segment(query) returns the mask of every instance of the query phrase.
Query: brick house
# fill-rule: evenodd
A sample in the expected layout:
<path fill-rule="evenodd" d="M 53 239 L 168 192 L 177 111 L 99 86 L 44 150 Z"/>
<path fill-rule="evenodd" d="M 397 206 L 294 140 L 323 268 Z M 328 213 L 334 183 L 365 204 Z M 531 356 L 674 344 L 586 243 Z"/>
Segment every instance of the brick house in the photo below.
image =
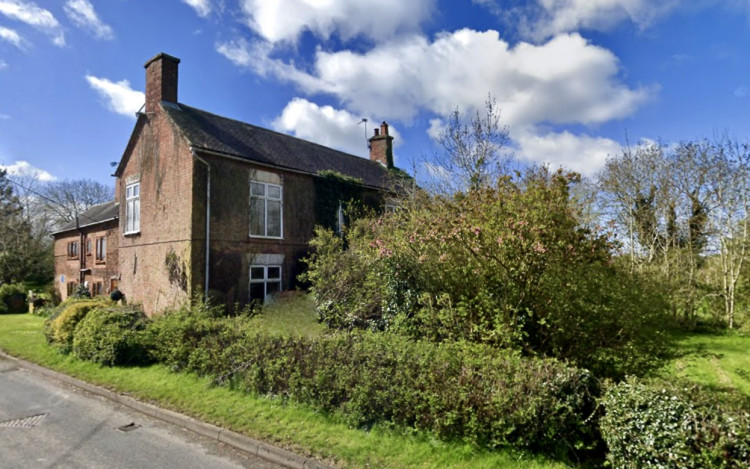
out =
<path fill-rule="evenodd" d="M 93 295 L 108 294 L 118 286 L 118 251 L 119 231 L 118 227 L 119 203 L 112 201 L 92 207 L 78 216 L 77 220 L 72 221 L 61 227 L 54 234 L 54 249 L 55 283 L 63 299 L 67 299 L 75 290 L 79 284 L 84 284 Z"/>
<path fill-rule="evenodd" d="M 370 159 L 365 159 L 287 135 L 220 116 L 179 103 L 177 97 L 179 59 L 161 53 L 146 63 L 146 101 L 115 173 L 115 203 L 119 208 L 119 231 L 117 243 L 117 275 L 119 288 L 131 302 L 141 303 L 149 315 L 201 293 L 208 293 L 227 304 L 265 298 L 270 294 L 295 287 L 301 259 L 306 253 L 315 226 L 324 219 L 342 222 L 341 208 L 347 201 L 343 193 L 339 196 L 330 192 L 341 184 L 355 185 L 358 198 L 368 205 L 382 207 L 394 181 L 392 142 L 387 123 L 383 123 L 370 140 Z M 61 237 L 56 243 L 56 249 L 63 250 Z"/>

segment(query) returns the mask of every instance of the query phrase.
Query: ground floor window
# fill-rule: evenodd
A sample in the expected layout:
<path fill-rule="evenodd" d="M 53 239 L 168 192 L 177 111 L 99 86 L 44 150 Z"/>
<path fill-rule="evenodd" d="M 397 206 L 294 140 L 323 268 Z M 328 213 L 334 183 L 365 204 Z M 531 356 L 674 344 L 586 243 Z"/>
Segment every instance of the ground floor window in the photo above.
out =
<path fill-rule="evenodd" d="M 67 288 L 67 297 L 68 297 L 72 296 L 75 292 L 77 284 L 74 282 L 68 282 L 66 286 Z"/>
<path fill-rule="evenodd" d="M 102 282 L 94 282 L 91 288 L 91 292 L 92 296 L 98 296 L 102 294 L 103 292 L 103 287 Z"/>
<path fill-rule="evenodd" d="M 281 291 L 281 266 L 275 265 L 254 265 L 250 267 L 250 299 L 265 302 L 269 296 Z"/>

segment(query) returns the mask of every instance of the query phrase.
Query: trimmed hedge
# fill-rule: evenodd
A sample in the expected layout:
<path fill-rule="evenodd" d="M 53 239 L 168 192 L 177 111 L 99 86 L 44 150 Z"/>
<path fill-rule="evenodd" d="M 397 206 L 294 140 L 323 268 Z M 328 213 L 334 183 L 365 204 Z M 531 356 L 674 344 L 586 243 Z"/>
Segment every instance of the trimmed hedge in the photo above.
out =
<path fill-rule="evenodd" d="M 155 356 L 174 368 L 194 371 L 244 391 L 279 396 L 314 405 L 326 411 L 340 413 L 353 425 L 364 427 L 383 422 L 430 431 L 444 438 L 464 439 L 489 447 L 512 445 L 566 457 L 573 452 L 594 449 L 599 441 L 595 412 L 598 383 L 587 371 L 566 366 L 554 360 L 530 359 L 498 351 L 486 346 L 464 343 L 440 344 L 417 342 L 392 334 L 361 333 L 337 334 L 314 339 L 271 336 L 256 330 L 242 318 L 211 319 L 208 314 L 185 311 L 157 318 L 153 324 Z"/>
<path fill-rule="evenodd" d="M 710 392 L 695 387 L 679 388 L 668 383 L 647 384 L 631 379 L 610 388 L 602 399 L 605 413 L 600 422 L 602 435 L 609 449 L 607 458 L 613 467 L 624 468 L 656 467 L 663 468 L 701 468 L 705 467 L 736 468 L 750 467 L 750 410 L 746 403 L 733 403 L 730 399 L 718 398 L 716 391 Z"/>
<path fill-rule="evenodd" d="M 0 287 L 0 314 L 19 314 L 26 313 L 28 309 L 27 302 L 27 294 L 25 288 L 20 284 L 5 284 Z"/>
<path fill-rule="evenodd" d="M 149 344 L 145 331 L 148 324 L 148 319 L 142 311 L 119 307 L 97 307 L 89 312 L 75 327 L 72 348 L 73 353 L 79 358 L 108 366 L 143 364 L 149 361 Z"/>
<path fill-rule="evenodd" d="M 72 349 L 75 329 L 79 322 L 92 310 L 98 307 L 105 307 L 111 304 L 109 301 L 98 298 L 96 299 L 70 299 L 61 304 L 58 308 L 58 312 L 54 313 L 45 321 L 44 328 L 44 332 L 48 343 L 56 347 L 63 353 L 69 353 Z"/>

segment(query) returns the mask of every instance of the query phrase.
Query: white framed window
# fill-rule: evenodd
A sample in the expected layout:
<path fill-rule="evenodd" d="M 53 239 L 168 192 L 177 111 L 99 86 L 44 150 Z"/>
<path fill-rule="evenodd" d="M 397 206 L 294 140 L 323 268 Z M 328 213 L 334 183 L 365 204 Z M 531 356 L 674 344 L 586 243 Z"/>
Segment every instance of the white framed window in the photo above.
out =
<path fill-rule="evenodd" d="M 283 195 L 282 186 L 273 184 L 255 181 L 250 181 L 250 223 L 249 236 L 254 237 L 283 238 Z"/>
<path fill-rule="evenodd" d="M 250 268 L 250 283 L 249 294 L 250 300 L 257 300 L 264 303 L 268 300 L 270 296 L 281 291 L 282 287 L 281 274 L 281 265 L 252 265 Z"/>
<path fill-rule="evenodd" d="M 126 186 L 126 211 L 125 230 L 124 234 L 132 234 L 140 232 L 140 183 L 138 182 Z"/>

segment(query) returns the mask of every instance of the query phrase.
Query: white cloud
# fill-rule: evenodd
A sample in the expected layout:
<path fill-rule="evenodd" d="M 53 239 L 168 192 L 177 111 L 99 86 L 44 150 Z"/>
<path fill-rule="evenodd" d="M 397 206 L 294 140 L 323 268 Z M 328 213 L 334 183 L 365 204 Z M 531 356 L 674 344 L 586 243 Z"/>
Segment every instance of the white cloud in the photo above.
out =
<path fill-rule="evenodd" d="M 554 169 L 561 167 L 575 171 L 587 176 L 592 176 L 602 168 L 608 157 L 615 156 L 621 152 L 622 146 L 617 142 L 610 139 L 585 135 L 575 135 L 569 132 L 543 134 L 535 129 L 525 129 L 518 132 L 513 132 L 511 136 L 518 149 L 516 156 L 520 159 L 534 163 L 548 164 Z"/>
<path fill-rule="evenodd" d="M 9 67 L 8 63 L 1 59 L 0 60 L 0 70 L 3 70 Z"/>
<path fill-rule="evenodd" d="M 111 81 L 105 78 L 100 78 L 90 75 L 86 75 L 86 79 L 91 87 L 104 99 L 108 108 L 116 113 L 128 116 L 133 117 L 143 105 L 145 101 L 145 96 L 143 92 L 133 90 L 127 80 L 116 82 Z"/>
<path fill-rule="evenodd" d="M 9 18 L 22 22 L 42 31 L 51 36 L 54 44 L 61 47 L 65 45 L 65 38 L 62 28 L 60 24 L 50 11 L 39 7 L 33 2 L 21 0 L 0 0 L 0 14 L 4 15 Z"/>
<path fill-rule="evenodd" d="M 279 0 L 275 1 L 261 0 L 242 0 L 242 7 L 247 17 L 248 26 L 269 42 L 295 42 L 303 32 L 309 32 L 320 38 L 325 39 L 336 33 L 346 40 L 362 35 L 375 40 L 384 40 L 398 33 L 416 30 L 422 22 L 428 18 L 433 10 L 435 0 L 379 0 L 375 2 L 344 0 Z"/>
<path fill-rule="evenodd" d="M 541 39 L 561 33 L 576 31 L 584 28 L 605 31 L 624 21 L 629 21 L 643 29 L 649 27 L 654 21 L 672 10 L 682 0 L 665 0 L 657 2 L 650 0 L 538 0 L 539 8 L 538 14 L 529 23 L 527 34 L 537 39 Z"/>
<path fill-rule="evenodd" d="M 65 12 L 72 22 L 81 28 L 90 31 L 96 38 L 101 39 L 110 40 L 114 39 L 114 33 L 112 28 L 108 25 L 101 21 L 89 0 L 68 0 L 64 7 Z"/>
<path fill-rule="evenodd" d="M 212 10 L 212 6 L 210 0 L 181 0 L 186 4 L 193 8 L 200 17 L 206 17 L 210 14 Z"/>
<path fill-rule="evenodd" d="M 40 181 L 45 182 L 52 181 L 56 179 L 52 174 L 44 170 L 35 167 L 26 161 L 19 160 L 10 165 L 0 165 L 0 169 L 6 170 L 8 174 L 12 176 L 31 177 Z"/>
<path fill-rule="evenodd" d="M 503 121 L 513 128 L 542 123 L 567 124 L 595 124 L 630 115 L 653 94 L 653 90 L 641 87 L 633 90 L 618 80 L 619 64 L 617 59 L 610 51 L 589 43 L 578 34 L 562 35 L 540 45 L 520 43 L 512 47 L 500 38 L 497 31 L 478 32 L 467 28 L 455 32 L 439 35 L 433 42 L 416 35 L 379 45 L 364 54 L 348 51 L 333 52 L 317 51 L 312 72 L 303 71 L 290 64 L 269 58 L 261 47 L 241 41 L 233 43 L 232 55 L 238 65 L 249 67 L 262 74 L 272 74 L 284 80 L 293 82 L 308 93 L 327 93 L 336 96 L 346 108 L 359 114 L 371 114 L 408 121 L 423 109 L 443 117 L 458 107 L 466 111 L 482 109 L 488 93 L 494 96 L 503 114 Z"/>
<path fill-rule="evenodd" d="M 20 49 L 24 48 L 24 41 L 22 37 L 14 30 L 0 26 L 0 39 L 10 43 Z M 0 70 L 4 67 L 0 66 Z"/>
<path fill-rule="evenodd" d="M 295 98 L 289 102 L 280 115 L 272 123 L 273 128 L 279 131 L 292 134 L 300 138 L 318 143 L 325 146 L 336 148 L 349 153 L 364 157 L 369 157 L 369 152 L 367 148 L 367 139 L 373 135 L 366 135 L 364 126 L 359 124 L 363 118 L 344 110 L 338 110 L 330 106 L 321 106 L 302 98 Z M 394 147 L 402 143 L 401 137 L 397 130 L 390 125 L 389 134 L 394 137 Z M 368 118 L 368 131 L 372 132 L 373 126 L 380 124 Z"/>

